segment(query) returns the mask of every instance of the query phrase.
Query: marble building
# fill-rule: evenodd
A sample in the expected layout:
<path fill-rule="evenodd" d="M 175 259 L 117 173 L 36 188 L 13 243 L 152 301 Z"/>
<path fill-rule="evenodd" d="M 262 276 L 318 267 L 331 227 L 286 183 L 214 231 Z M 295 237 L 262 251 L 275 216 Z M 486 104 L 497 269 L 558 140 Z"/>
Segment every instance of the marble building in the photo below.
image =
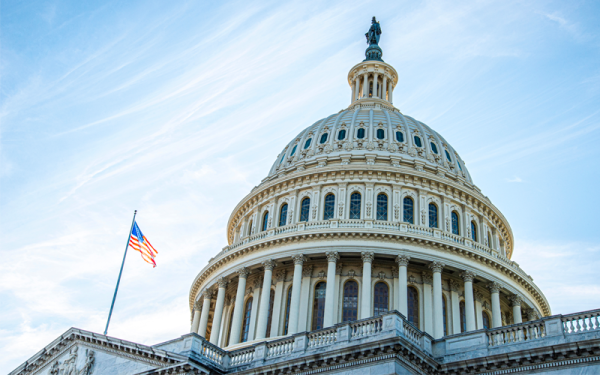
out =
<path fill-rule="evenodd" d="M 265 179 L 237 204 L 227 224 L 228 244 L 209 261 L 192 283 L 189 296 L 190 333 L 161 344 L 146 346 L 72 328 L 10 374 L 214 374 L 231 373 L 262 374 L 367 373 L 378 374 L 477 374 L 538 373 L 575 374 L 600 373 L 600 310 L 554 316 L 544 295 L 525 271 L 511 259 L 515 250 L 512 229 L 503 214 L 475 184 L 463 160 L 445 138 L 425 124 L 405 114 L 393 105 L 393 92 L 399 80 L 396 70 L 382 59 L 383 52 L 378 45 L 381 29 L 375 18 L 367 35 L 366 59 L 350 69 L 348 79 L 351 95 L 349 107 L 310 125 L 287 144 L 277 156 Z"/>

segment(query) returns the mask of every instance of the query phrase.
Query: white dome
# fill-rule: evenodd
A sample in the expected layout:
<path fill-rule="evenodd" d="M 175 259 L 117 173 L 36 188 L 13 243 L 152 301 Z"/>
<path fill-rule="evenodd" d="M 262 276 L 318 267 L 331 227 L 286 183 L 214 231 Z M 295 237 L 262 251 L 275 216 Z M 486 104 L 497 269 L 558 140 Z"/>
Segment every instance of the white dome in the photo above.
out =
<path fill-rule="evenodd" d="M 451 145 L 438 133 L 425 124 L 409 116 L 403 115 L 399 110 L 379 99 L 371 99 L 366 103 L 357 103 L 346 109 L 318 121 L 304 130 L 287 145 L 277 157 L 269 173 L 269 178 L 311 167 L 323 166 L 333 163 L 361 163 L 373 164 L 390 163 L 395 166 L 413 165 L 415 169 L 429 171 L 438 175 L 461 179 L 472 184 L 472 179 L 463 161 Z"/>

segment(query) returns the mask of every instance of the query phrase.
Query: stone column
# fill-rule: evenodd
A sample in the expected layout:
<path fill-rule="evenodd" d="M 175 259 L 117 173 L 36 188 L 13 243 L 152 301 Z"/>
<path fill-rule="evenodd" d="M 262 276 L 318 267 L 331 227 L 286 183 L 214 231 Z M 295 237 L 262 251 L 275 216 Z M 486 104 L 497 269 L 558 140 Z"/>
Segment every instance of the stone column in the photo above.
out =
<path fill-rule="evenodd" d="M 483 323 L 483 307 L 482 309 L 483 296 L 481 292 L 477 291 L 474 292 L 475 302 L 475 307 L 476 323 L 476 327 L 478 330 L 484 328 Z"/>
<path fill-rule="evenodd" d="M 407 318 L 408 318 L 407 290 L 408 286 L 407 277 L 407 266 L 409 262 L 410 257 L 406 255 L 400 255 L 395 259 L 398 264 L 399 280 L 399 287 L 397 295 L 399 300 L 399 312 Z"/>
<path fill-rule="evenodd" d="M 374 73 L 373 86 L 373 96 L 374 98 L 378 98 L 379 97 L 378 94 L 377 83 L 378 85 L 378 73 Z"/>
<path fill-rule="evenodd" d="M 200 317 L 201 313 L 201 306 L 200 301 L 196 301 L 194 305 L 193 312 L 193 318 L 191 327 L 190 332 L 193 333 L 197 333 L 199 328 Z"/>
<path fill-rule="evenodd" d="M 267 328 L 269 311 L 270 307 L 270 295 L 272 280 L 272 271 L 275 266 L 275 262 L 272 260 L 268 260 L 262 263 L 265 270 L 264 273 L 262 292 L 260 300 L 260 306 L 258 311 L 259 315 L 258 314 L 257 328 L 255 338 L 258 340 L 266 338 L 266 332 Z"/>
<path fill-rule="evenodd" d="M 336 263 L 339 258 L 338 252 L 326 252 L 326 256 L 328 261 L 328 266 L 326 288 L 325 308 L 324 313 L 324 320 L 323 329 L 334 325 L 334 314 L 333 316 L 334 308 L 335 277 L 336 269 Z"/>
<path fill-rule="evenodd" d="M 387 77 L 384 73 L 383 78 L 383 83 L 382 88 L 381 99 L 388 100 L 386 99 L 387 85 Z"/>
<path fill-rule="evenodd" d="M 460 310 L 459 301 L 459 297 L 458 293 L 460 284 L 455 280 L 450 280 L 449 284 L 450 288 L 451 303 L 452 315 L 452 334 L 456 334 L 461 333 Z"/>
<path fill-rule="evenodd" d="M 513 313 L 513 324 L 515 324 L 522 323 L 521 304 L 522 300 L 521 296 L 517 295 L 513 295 L 510 299 L 511 305 L 512 303 Z"/>
<path fill-rule="evenodd" d="M 361 306 L 360 319 L 368 318 L 372 316 L 371 310 L 371 292 L 372 288 L 371 283 L 372 266 L 372 262 L 374 258 L 374 252 L 361 252 L 362 262 L 363 260 L 362 285 Z"/>
<path fill-rule="evenodd" d="M 363 90 L 363 98 L 368 97 L 368 73 L 366 72 L 364 73 Z"/>
<path fill-rule="evenodd" d="M 356 84 L 356 80 L 353 80 L 352 85 L 351 102 L 352 103 L 354 102 L 355 98 Z"/>
<path fill-rule="evenodd" d="M 444 332 L 443 320 L 444 314 L 443 306 L 442 285 L 442 279 L 441 275 L 444 264 L 440 262 L 434 262 L 429 265 L 429 267 L 433 272 L 433 308 L 434 318 L 433 325 L 434 339 L 438 339 L 443 337 L 445 333 Z"/>
<path fill-rule="evenodd" d="M 297 332 L 303 332 L 307 330 L 308 318 L 308 310 L 311 305 L 310 296 L 311 279 L 313 270 L 313 265 L 304 266 L 302 270 L 302 279 L 300 295 L 300 307 L 298 317 L 298 325 Z"/>
<path fill-rule="evenodd" d="M 249 271 L 244 267 L 237 271 L 239 275 L 238 283 L 235 300 L 234 311 L 231 326 L 231 331 L 229 341 L 229 345 L 239 344 L 240 339 L 242 323 L 244 308 L 244 299 L 246 288 L 247 276 L 249 275 Z"/>
<path fill-rule="evenodd" d="M 392 309 L 398 311 L 399 311 L 399 285 L 398 272 L 398 268 L 393 266 L 392 270 L 393 284 L 393 292 L 390 293 L 390 295 L 393 295 L 393 302 Z"/>
<path fill-rule="evenodd" d="M 390 80 L 389 84 L 388 95 L 389 100 L 387 100 L 391 103 L 393 103 L 392 97 L 393 87 L 393 80 Z"/>
<path fill-rule="evenodd" d="M 218 346 L 219 334 L 221 328 L 221 324 L 225 299 L 226 288 L 228 283 L 223 276 L 218 281 L 218 291 L 211 332 L 210 343 Z"/>
<path fill-rule="evenodd" d="M 464 281 L 465 310 L 466 328 L 467 331 L 472 331 L 476 329 L 473 289 L 472 281 L 476 275 L 470 271 L 464 271 L 461 275 Z"/>
<path fill-rule="evenodd" d="M 201 337 L 205 337 L 208 323 L 209 313 L 211 301 L 213 294 L 213 290 L 205 290 L 202 294 L 204 299 L 202 307 L 202 310 L 200 318 L 200 322 L 199 326 L 198 333 Z"/>
<path fill-rule="evenodd" d="M 499 293 L 501 286 L 498 282 L 492 282 L 488 284 L 488 289 L 490 290 L 491 294 L 492 321 L 492 328 L 502 327 L 500 299 Z"/>
<path fill-rule="evenodd" d="M 424 320 L 423 325 L 423 330 L 432 336 L 434 335 L 433 324 L 433 308 L 432 303 L 433 299 L 432 294 L 432 289 L 433 279 L 431 273 L 423 271 L 422 273 L 423 287 L 423 304 L 424 308 L 423 315 Z"/>
<path fill-rule="evenodd" d="M 294 273 L 293 277 L 291 299 L 289 316 L 288 329 L 288 335 L 294 334 L 298 332 L 298 321 L 300 301 L 301 290 L 302 280 L 302 269 L 303 263 L 305 259 L 303 254 L 298 254 L 291 257 L 294 263 Z"/>

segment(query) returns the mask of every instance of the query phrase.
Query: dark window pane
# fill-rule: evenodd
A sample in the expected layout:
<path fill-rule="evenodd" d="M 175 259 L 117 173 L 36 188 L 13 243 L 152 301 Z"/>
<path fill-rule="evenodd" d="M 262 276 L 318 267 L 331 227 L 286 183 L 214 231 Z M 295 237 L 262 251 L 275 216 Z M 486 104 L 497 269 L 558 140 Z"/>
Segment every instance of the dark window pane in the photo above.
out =
<path fill-rule="evenodd" d="M 329 194 L 325 197 L 324 208 L 324 214 L 323 219 L 326 220 L 331 219 L 334 217 L 335 207 L 335 195 L 333 194 Z"/>
<path fill-rule="evenodd" d="M 382 315 L 388 312 L 389 304 L 389 290 L 388 285 L 384 282 L 379 282 L 375 285 L 374 292 L 374 316 Z"/>
<path fill-rule="evenodd" d="M 376 136 L 377 134 L 377 139 L 384 139 L 385 135 L 385 133 L 383 129 L 377 129 Z"/>
<path fill-rule="evenodd" d="M 458 161 L 457 162 L 458 166 L 461 171 L 462 171 L 461 163 Z"/>
<path fill-rule="evenodd" d="M 352 219 L 360 219 L 361 211 L 361 194 L 356 192 L 351 195 L 350 205 L 350 209 L 349 218 Z"/>
<path fill-rule="evenodd" d="M 429 227 L 432 228 L 438 228 L 438 210 L 436 205 L 430 202 L 429 207 Z"/>
<path fill-rule="evenodd" d="M 477 227 L 475 223 L 475 222 L 472 221 L 471 224 L 471 234 L 472 240 L 476 242 L 477 240 Z"/>
<path fill-rule="evenodd" d="M 417 290 L 413 287 L 408 287 L 408 291 L 407 295 L 408 301 L 408 321 L 414 324 L 419 329 L 419 298 Z"/>
<path fill-rule="evenodd" d="M 289 321 L 290 309 L 291 301 L 292 289 L 291 285 L 288 289 L 288 291 L 286 301 L 285 323 L 284 328 L 284 335 L 287 335 L 288 333 Z"/>
<path fill-rule="evenodd" d="M 300 222 L 303 222 L 308 221 L 310 208 L 310 198 L 306 198 L 302 200 L 301 205 Z"/>
<path fill-rule="evenodd" d="M 365 136 L 365 129 L 363 128 L 359 128 L 357 132 L 357 138 L 359 139 L 363 139 Z"/>
<path fill-rule="evenodd" d="M 448 161 L 451 162 L 452 162 L 452 160 L 450 156 L 450 155 L 447 150 L 445 150 L 445 154 L 447 158 Z"/>
<path fill-rule="evenodd" d="M 271 329 L 273 310 L 275 292 L 272 288 L 270 292 L 270 297 L 268 315 L 266 338 L 272 337 L 271 336 Z"/>
<path fill-rule="evenodd" d="M 412 199 L 408 197 L 405 197 L 403 201 L 403 221 L 412 224 L 414 223 L 414 203 Z"/>
<path fill-rule="evenodd" d="M 312 139 L 313 138 L 308 138 L 310 139 L 306 140 L 304 147 L 304 149 L 306 149 L 310 146 Z"/>
<path fill-rule="evenodd" d="M 268 211 L 266 212 L 265 213 L 263 217 L 262 230 L 262 231 L 266 231 L 268 228 L 268 215 L 269 215 Z"/>
<path fill-rule="evenodd" d="M 483 327 L 486 329 L 492 328 L 490 326 L 490 322 L 489 315 L 485 312 L 482 313 L 483 317 Z"/>
<path fill-rule="evenodd" d="M 462 300 L 459 304 L 460 316 L 461 332 L 466 332 L 466 321 L 465 310 L 466 312 L 465 306 L 465 302 L 463 301 Z"/>
<path fill-rule="evenodd" d="M 346 135 L 346 130 L 340 130 L 338 134 L 338 140 L 342 140 L 345 139 Z"/>
<path fill-rule="evenodd" d="M 388 198 L 386 194 L 381 193 L 377 196 L 377 200 L 376 219 L 379 220 L 388 220 Z"/>
<path fill-rule="evenodd" d="M 447 324 L 447 305 L 446 298 L 443 294 L 442 296 L 443 304 L 442 308 L 443 312 L 443 329 L 444 335 L 448 335 Z"/>
<path fill-rule="evenodd" d="M 288 205 L 286 204 L 281 205 L 279 221 L 279 226 L 285 226 L 287 222 L 287 217 Z"/>
<path fill-rule="evenodd" d="M 344 283 L 343 301 L 342 322 L 354 321 L 357 320 L 358 296 L 358 282 L 351 280 Z"/>
<path fill-rule="evenodd" d="M 325 308 L 326 286 L 326 282 L 319 282 L 315 287 L 315 291 L 313 305 L 313 309 L 312 330 L 318 330 L 323 328 L 324 312 Z"/>
<path fill-rule="evenodd" d="M 293 156 L 294 155 L 297 148 L 297 146 L 296 144 L 293 148 L 291 153 L 290 156 Z"/>
<path fill-rule="evenodd" d="M 438 151 L 436 146 L 432 141 L 430 144 L 432 151 L 436 154 L 438 154 Z"/>
<path fill-rule="evenodd" d="M 248 338 L 249 329 L 250 325 L 250 320 L 252 308 L 252 297 L 248 299 L 246 303 L 245 308 L 243 319 L 243 323 L 242 332 L 241 342 L 246 342 Z"/>
<path fill-rule="evenodd" d="M 452 232 L 453 234 L 458 235 L 460 234 L 459 227 L 459 218 L 457 213 L 456 212 L 452 212 L 451 216 L 452 228 Z"/>
<path fill-rule="evenodd" d="M 326 142 L 328 137 L 328 133 L 326 133 L 322 135 L 320 139 L 320 143 L 322 144 Z"/>
<path fill-rule="evenodd" d="M 396 140 L 399 142 L 404 142 L 404 137 L 402 132 L 398 131 L 396 133 Z"/>
<path fill-rule="evenodd" d="M 418 147 L 422 147 L 422 145 L 420 137 L 416 136 L 414 136 L 414 141 L 416 146 Z"/>

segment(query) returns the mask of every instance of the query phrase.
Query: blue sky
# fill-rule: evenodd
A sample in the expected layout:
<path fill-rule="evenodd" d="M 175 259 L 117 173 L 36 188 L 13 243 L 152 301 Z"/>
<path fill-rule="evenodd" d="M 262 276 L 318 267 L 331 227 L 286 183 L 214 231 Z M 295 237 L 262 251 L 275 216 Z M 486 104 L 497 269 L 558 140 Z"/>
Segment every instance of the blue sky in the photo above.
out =
<path fill-rule="evenodd" d="M 225 225 L 233 206 L 265 177 L 277 154 L 302 128 L 349 105 L 350 91 L 345 78 L 350 68 L 364 58 L 364 35 L 374 14 L 381 21 L 383 58 L 400 73 L 393 101 L 402 112 L 423 121 L 442 134 L 459 151 L 476 183 L 510 221 L 516 240 L 514 258 L 545 292 L 554 313 L 567 313 L 600 307 L 598 218 L 600 207 L 597 193 L 600 173 L 600 6 L 597 2 L 507 1 L 424 2 L 406 1 L 305 1 L 291 2 L 130 1 L 126 2 L 3 1 L 1 14 L 0 241 L 0 369 L 8 372 L 72 326 L 102 333 L 134 208 L 139 210 L 138 224 L 160 253 L 155 270 L 130 252 L 109 334 L 149 345 L 184 334 L 189 330 L 188 289 L 196 273 L 226 244 Z"/>

